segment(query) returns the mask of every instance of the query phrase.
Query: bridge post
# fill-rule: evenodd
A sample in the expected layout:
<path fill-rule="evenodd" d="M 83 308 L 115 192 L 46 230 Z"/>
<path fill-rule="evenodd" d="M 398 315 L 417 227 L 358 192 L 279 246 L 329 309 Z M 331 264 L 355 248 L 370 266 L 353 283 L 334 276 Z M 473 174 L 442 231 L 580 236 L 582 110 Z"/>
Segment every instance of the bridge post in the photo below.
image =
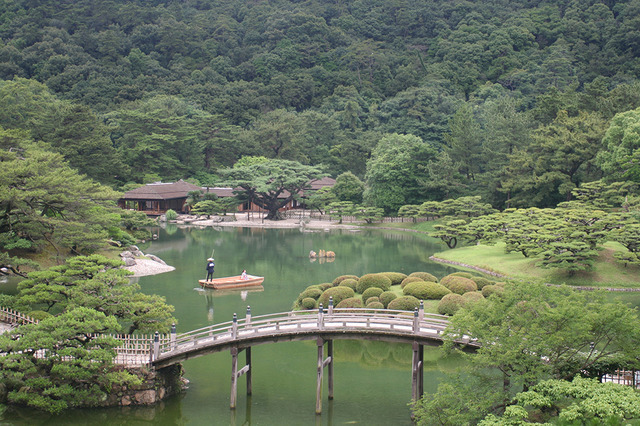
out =
<path fill-rule="evenodd" d="M 328 399 L 331 400 L 334 398 L 333 389 L 333 377 L 334 379 L 333 371 L 334 373 L 333 366 L 333 340 L 327 340 L 327 359 L 330 360 L 328 364 Z"/>
<path fill-rule="evenodd" d="M 237 392 L 237 381 L 238 377 L 237 373 L 238 361 L 238 348 L 233 346 L 230 350 L 232 358 L 231 375 L 231 384 L 230 405 L 230 409 L 234 410 L 236 408 Z"/>
<path fill-rule="evenodd" d="M 232 325 L 231 336 L 233 340 L 237 339 L 237 330 L 238 326 L 237 321 L 237 315 L 235 312 L 233 315 Z"/>
<path fill-rule="evenodd" d="M 176 325 L 174 322 L 171 327 L 170 340 L 170 346 L 171 350 L 174 350 L 176 345 Z"/>
<path fill-rule="evenodd" d="M 424 354 L 423 349 L 423 345 L 419 344 L 418 342 L 414 341 L 412 345 L 413 352 L 412 359 L 412 401 L 416 403 L 423 393 L 423 360 Z"/>
<path fill-rule="evenodd" d="M 420 302 L 418 314 L 419 319 L 421 322 L 424 318 L 424 301 L 422 300 L 420 300 Z"/>
<path fill-rule="evenodd" d="M 318 310 L 318 327 L 321 331 L 323 328 L 323 306 L 324 305 L 320 304 Z"/>
<path fill-rule="evenodd" d="M 250 367 L 248 368 L 246 373 L 247 377 L 246 376 L 247 395 L 252 395 L 252 376 L 251 355 L 251 347 L 247 347 L 245 350 L 245 356 L 246 366 Z"/>
<path fill-rule="evenodd" d="M 322 408 L 322 391 L 323 369 L 323 358 L 324 340 L 318 336 L 317 341 L 317 349 L 318 353 L 317 362 L 317 379 L 316 402 L 316 415 L 321 414 Z"/>
<path fill-rule="evenodd" d="M 413 331 L 413 333 L 415 333 L 419 332 L 419 315 L 418 308 L 415 308 L 414 311 Z"/>
<path fill-rule="evenodd" d="M 334 306 L 333 302 L 333 298 L 331 295 L 329 298 L 328 313 L 329 315 L 333 314 L 333 310 Z"/>
<path fill-rule="evenodd" d="M 246 316 L 245 319 L 245 323 L 247 327 L 249 327 L 251 322 L 251 310 L 250 306 L 247 306 Z"/>

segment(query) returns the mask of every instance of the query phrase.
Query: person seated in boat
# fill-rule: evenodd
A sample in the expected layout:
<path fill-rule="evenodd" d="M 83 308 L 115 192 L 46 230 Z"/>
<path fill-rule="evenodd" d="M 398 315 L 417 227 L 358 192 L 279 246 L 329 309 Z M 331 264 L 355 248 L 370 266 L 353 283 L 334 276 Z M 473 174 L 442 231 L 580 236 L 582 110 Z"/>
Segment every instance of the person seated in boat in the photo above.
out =
<path fill-rule="evenodd" d="M 241 277 L 239 277 L 243 280 L 246 280 L 250 278 L 248 276 L 246 270 L 243 270 L 241 274 Z"/>
<path fill-rule="evenodd" d="M 207 259 L 208 262 L 206 268 L 207 272 L 207 276 L 206 280 L 208 281 L 212 279 L 213 278 L 214 268 L 215 267 L 214 260 L 213 258 L 211 258 Z"/>

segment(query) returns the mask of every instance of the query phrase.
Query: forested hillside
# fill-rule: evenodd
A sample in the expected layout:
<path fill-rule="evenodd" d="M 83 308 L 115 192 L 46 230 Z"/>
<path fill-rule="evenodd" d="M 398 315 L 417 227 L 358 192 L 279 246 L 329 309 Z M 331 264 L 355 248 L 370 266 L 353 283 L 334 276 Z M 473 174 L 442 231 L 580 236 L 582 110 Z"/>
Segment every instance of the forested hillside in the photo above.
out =
<path fill-rule="evenodd" d="M 553 206 L 570 198 L 573 187 L 598 179 L 640 181 L 640 136 L 636 126 L 640 121 L 640 1 L 431 0 L 303 1 L 252 1 L 0 0 L 0 125 L 6 130 L 27 130 L 22 135 L 64 155 L 71 166 L 102 183 L 120 188 L 127 183 L 194 178 L 204 185 L 221 181 L 216 171 L 231 166 L 244 155 L 259 155 L 321 166 L 334 177 L 348 170 L 366 182 L 365 201 L 393 213 L 402 205 L 475 194 L 500 209 L 510 206 Z"/>

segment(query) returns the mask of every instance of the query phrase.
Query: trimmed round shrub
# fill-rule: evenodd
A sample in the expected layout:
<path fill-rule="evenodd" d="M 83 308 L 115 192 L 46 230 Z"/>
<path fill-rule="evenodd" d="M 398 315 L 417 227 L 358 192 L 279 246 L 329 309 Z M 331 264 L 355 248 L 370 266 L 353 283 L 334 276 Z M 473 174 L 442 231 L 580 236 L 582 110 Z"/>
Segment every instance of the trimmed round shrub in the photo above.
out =
<path fill-rule="evenodd" d="M 460 294 L 452 293 L 444 296 L 441 300 L 438 305 L 438 312 L 442 315 L 454 315 L 465 303 L 463 298 Z"/>
<path fill-rule="evenodd" d="M 458 276 L 467 278 L 471 279 L 473 276 L 473 274 L 469 272 L 460 271 L 449 274 L 452 276 Z"/>
<path fill-rule="evenodd" d="M 378 298 L 383 292 L 383 290 L 377 287 L 371 287 L 367 289 L 362 293 L 362 300 L 366 300 L 371 297 L 377 296 Z"/>
<path fill-rule="evenodd" d="M 339 286 L 345 286 L 351 288 L 352 288 L 355 292 L 358 281 L 354 279 L 349 278 L 340 282 Z"/>
<path fill-rule="evenodd" d="M 474 291 L 478 290 L 476 283 L 470 279 L 459 276 L 454 276 L 447 280 L 446 279 L 446 284 L 443 283 L 451 292 L 456 293 L 461 295 L 467 292 Z"/>
<path fill-rule="evenodd" d="M 464 299 L 465 304 L 471 304 L 485 299 L 485 298 L 480 291 L 477 291 L 473 292 L 468 292 L 462 295 L 463 301 Z"/>
<path fill-rule="evenodd" d="M 170 221 L 175 220 L 176 220 L 178 216 L 177 212 L 171 209 L 168 209 L 165 214 L 166 220 Z"/>
<path fill-rule="evenodd" d="M 495 285 L 487 285 L 483 287 L 482 291 L 482 295 L 486 298 L 487 298 L 493 294 L 501 294 L 504 290 L 505 289 L 501 286 Z"/>
<path fill-rule="evenodd" d="M 409 277 L 417 277 L 422 279 L 423 281 L 428 282 L 438 282 L 438 278 L 433 275 L 427 272 L 421 272 L 417 271 L 419 272 L 414 272 L 410 274 L 409 273 Z"/>
<path fill-rule="evenodd" d="M 400 310 L 413 311 L 419 307 L 420 301 L 416 298 L 412 296 L 402 296 L 393 300 L 387 305 L 387 309 L 396 310 Z"/>
<path fill-rule="evenodd" d="M 373 309 L 384 309 L 384 306 L 381 302 L 377 301 L 378 302 L 374 301 L 366 305 L 366 308 Z"/>
<path fill-rule="evenodd" d="M 394 292 L 388 291 L 386 291 L 381 293 L 378 297 L 379 297 L 380 301 L 384 306 L 386 309 L 387 307 L 390 302 L 398 297 Z"/>
<path fill-rule="evenodd" d="M 337 307 L 335 308 L 361 308 L 363 307 L 363 303 L 360 297 L 351 297 L 343 300 L 335 306 Z"/>
<path fill-rule="evenodd" d="M 311 286 L 304 290 L 298 297 L 298 301 L 301 301 L 306 298 L 312 298 L 316 300 L 322 295 L 323 291 L 317 286 Z"/>
<path fill-rule="evenodd" d="M 333 285 L 332 283 L 323 283 L 318 285 L 318 287 L 323 291 L 334 286 Z"/>
<path fill-rule="evenodd" d="M 383 272 L 379 274 L 384 275 L 390 279 L 391 281 L 391 285 L 399 285 L 406 277 L 407 279 L 407 275 L 403 273 L 393 272 Z"/>
<path fill-rule="evenodd" d="M 477 276 L 473 276 L 471 279 L 475 282 L 478 288 L 478 290 L 482 290 L 483 287 L 487 285 L 491 285 L 495 283 L 494 282 L 486 278 Z"/>
<path fill-rule="evenodd" d="M 380 301 L 379 297 L 373 296 L 375 297 L 369 297 L 365 302 L 365 306 L 371 303 L 372 302 L 380 302 Z"/>
<path fill-rule="evenodd" d="M 423 300 L 429 299 L 432 300 L 438 300 L 447 294 L 451 293 L 451 291 L 445 287 L 440 284 L 432 282 L 415 282 L 407 284 L 402 291 L 406 295 L 410 295 Z"/>
<path fill-rule="evenodd" d="M 307 310 L 315 309 L 317 307 L 316 304 L 316 299 L 309 297 L 302 299 L 301 304 L 301 308 Z"/>
<path fill-rule="evenodd" d="M 408 284 L 414 282 L 416 282 L 425 281 L 425 280 L 417 276 L 409 276 L 403 280 L 400 284 L 401 288 L 403 288 Z"/>
<path fill-rule="evenodd" d="M 357 282 L 358 278 L 358 277 L 354 275 L 341 275 L 343 276 L 339 276 L 333 280 L 332 284 L 334 285 L 332 286 L 338 286 L 343 280 L 348 279 L 355 279 Z"/>
<path fill-rule="evenodd" d="M 336 307 L 338 303 L 345 299 L 350 298 L 355 296 L 355 292 L 351 288 L 344 286 L 340 286 L 326 289 L 318 299 L 318 307 L 320 303 L 324 307 L 328 307 L 329 303 L 329 298 L 333 296 L 333 303 Z"/>
<path fill-rule="evenodd" d="M 381 289 L 384 291 L 389 290 L 391 286 L 391 280 L 386 276 L 382 274 L 365 274 L 358 280 L 358 284 L 356 289 L 358 293 L 364 293 L 365 290 L 371 287 L 376 287 Z"/>

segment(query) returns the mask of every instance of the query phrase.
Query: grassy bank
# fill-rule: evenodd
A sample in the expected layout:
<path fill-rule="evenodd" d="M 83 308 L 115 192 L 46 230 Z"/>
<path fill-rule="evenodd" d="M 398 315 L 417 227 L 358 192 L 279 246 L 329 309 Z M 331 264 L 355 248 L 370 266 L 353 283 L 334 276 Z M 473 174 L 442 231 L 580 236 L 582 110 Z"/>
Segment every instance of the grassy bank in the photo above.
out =
<path fill-rule="evenodd" d="M 436 257 L 471 265 L 503 274 L 516 279 L 538 279 L 548 283 L 602 287 L 626 287 L 633 288 L 640 287 L 640 268 L 636 266 L 625 267 L 614 260 L 613 253 L 622 247 L 615 243 L 606 243 L 591 271 L 577 272 L 571 276 L 567 271 L 552 269 L 545 269 L 534 266 L 538 260 L 526 258 L 518 253 L 504 254 L 504 243 L 499 243 L 494 246 L 478 245 L 458 248 L 434 254 Z"/>

